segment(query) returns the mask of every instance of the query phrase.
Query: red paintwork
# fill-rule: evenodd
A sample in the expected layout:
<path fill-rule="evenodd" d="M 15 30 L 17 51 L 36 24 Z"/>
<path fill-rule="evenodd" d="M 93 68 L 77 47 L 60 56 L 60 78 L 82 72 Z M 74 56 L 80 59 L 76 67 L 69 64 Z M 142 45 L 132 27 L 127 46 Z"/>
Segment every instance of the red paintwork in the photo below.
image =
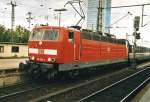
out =
<path fill-rule="evenodd" d="M 57 49 L 58 53 L 57 55 L 53 55 L 35 54 L 29 54 L 29 58 L 33 56 L 35 57 L 35 62 L 40 62 L 51 63 L 46 60 L 50 57 L 51 58 L 56 58 L 56 62 L 54 63 L 60 63 L 58 64 L 65 63 L 70 63 L 85 62 L 104 61 L 108 60 L 112 60 L 127 59 L 128 56 L 127 51 L 126 45 L 116 44 L 105 42 L 101 42 L 89 40 L 82 39 L 82 41 L 80 37 L 81 35 L 80 31 L 75 30 L 67 28 L 61 27 L 42 26 L 41 27 L 37 27 L 33 29 L 59 29 L 59 39 L 56 41 L 42 41 L 42 45 L 39 45 L 39 41 L 31 41 L 29 40 L 28 46 L 30 47 L 28 48 L 46 49 Z M 74 43 L 69 42 L 68 39 L 68 35 L 67 35 L 69 31 L 73 31 L 75 33 L 74 37 L 75 37 Z"/>

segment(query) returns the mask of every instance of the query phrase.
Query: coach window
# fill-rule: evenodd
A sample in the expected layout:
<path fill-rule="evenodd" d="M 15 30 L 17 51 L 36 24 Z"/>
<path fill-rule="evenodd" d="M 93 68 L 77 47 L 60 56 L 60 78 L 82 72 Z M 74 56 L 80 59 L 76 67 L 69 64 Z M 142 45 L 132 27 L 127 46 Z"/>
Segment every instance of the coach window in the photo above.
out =
<path fill-rule="evenodd" d="M 4 46 L 0 46 L 0 53 L 4 53 Z"/>
<path fill-rule="evenodd" d="M 69 42 L 73 42 L 74 40 L 74 32 L 69 32 L 68 35 L 68 40 Z"/>
<path fill-rule="evenodd" d="M 12 46 L 12 53 L 19 53 L 19 47 L 17 46 Z"/>

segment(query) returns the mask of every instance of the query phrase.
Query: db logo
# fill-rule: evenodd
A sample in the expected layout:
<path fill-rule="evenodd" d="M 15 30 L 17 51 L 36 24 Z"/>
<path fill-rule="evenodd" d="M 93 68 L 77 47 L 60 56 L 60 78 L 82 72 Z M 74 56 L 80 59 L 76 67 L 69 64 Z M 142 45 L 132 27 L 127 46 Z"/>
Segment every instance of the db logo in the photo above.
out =
<path fill-rule="evenodd" d="M 44 54 L 44 50 L 43 49 L 39 49 L 38 52 L 40 54 Z"/>
<path fill-rule="evenodd" d="M 108 46 L 107 51 L 108 52 L 110 52 L 110 48 Z"/>

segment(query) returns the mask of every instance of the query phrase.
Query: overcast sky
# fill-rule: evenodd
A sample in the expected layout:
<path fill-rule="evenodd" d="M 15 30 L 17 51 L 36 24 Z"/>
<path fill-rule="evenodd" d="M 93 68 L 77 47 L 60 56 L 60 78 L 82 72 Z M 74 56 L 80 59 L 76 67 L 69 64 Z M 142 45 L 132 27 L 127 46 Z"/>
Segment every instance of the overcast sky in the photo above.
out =
<path fill-rule="evenodd" d="M 21 25 L 27 27 L 28 25 L 26 18 L 28 17 L 27 14 L 28 11 L 32 12 L 32 16 L 34 19 L 32 20 L 32 24 L 43 23 L 48 23 L 51 25 L 58 25 L 57 13 L 53 11 L 54 9 L 63 8 L 65 3 L 69 0 L 15 0 L 17 5 L 15 9 L 16 13 L 15 14 L 16 19 L 15 20 L 15 25 Z M 111 22 L 113 28 L 111 28 L 111 33 L 115 34 L 117 37 L 121 38 L 125 38 L 126 33 L 131 34 L 133 31 L 133 20 L 134 16 L 141 16 L 141 7 L 129 7 L 131 8 L 126 8 L 112 9 L 112 13 Z M 8 28 L 10 28 L 11 20 L 10 18 L 11 14 L 11 6 L 8 4 L 12 1 L 10 0 L 0 0 L 0 24 L 2 24 L 6 26 Z M 61 25 L 64 26 L 69 26 L 75 24 L 79 19 L 79 17 L 74 11 L 69 4 L 65 7 L 69 10 L 65 12 L 63 12 L 62 17 L 62 21 Z M 127 5 L 142 4 L 146 3 L 150 3 L 150 0 L 112 0 L 112 6 Z M 148 46 L 150 46 L 150 43 L 145 42 L 148 41 L 150 42 L 150 23 L 149 24 L 149 25 L 140 28 L 141 36 L 143 39 L 143 43 L 139 43 L 142 44 L 144 44 Z M 147 22 L 150 22 L 150 12 L 150 6 L 145 6 L 144 15 L 144 24 L 147 24 Z M 121 20 L 114 24 L 113 23 L 117 21 L 120 18 L 126 15 L 129 12 L 133 14 L 127 16 Z M 84 4 L 84 6 L 85 8 L 86 4 Z M 53 8 L 51 9 L 48 8 Z"/>
<path fill-rule="evenodd" d="M 54 9 L 63 8 L 64 8 L 64 4 L 68 1 L 66 0 L 15 0 L 17 5 L 15 9 L 15 14 L 16 18 L 15 21 L 15 25 L 17 25 L 21 24 L 22 26 L 26 26 L 29 24 L 26 21 L 27 16 L 27 12 L 32 12 L 32 17 L 34 18 L 32 22 L 33 24 L 40 23 L 47 23 L 54 25 L 58 25 L 57 13 L 53 11 Z M 0 23 L 6 25 L 8 26 L 6 27 L 10 27 L 11 21 L 10 17 L 11 13 L 11 7 L 8 3 L 12 2 L 10 1 L 12 0 L 0 0 Z M 66 7 L 68 10 L 68 11 L 63 13 L 62 16 L 62 21 L 64 18 L 68 17 L 67 18 L 71 17 L 69 19 L 65 19 L 65 23 L 62 22 L 62 25 L 67 25 L 69 22 L 71 26 L 76 20 L 75 13 L 71 11 L 73 10 L 71 8 L 69 5 Z M 75 19 L 71 19 L 72 16 L 72 18 L 74 18 Z M 53 9 L 48 9 L 51 8 Z M 42 5 L 44 6 L 41 6 Z"/>
<path fill-rule="evenodd" d="M 120 18 L 126 15 L 128 11 L 129 12 L 133 15 L 129 15 L 124 18 L 118 22 L 113 25 L 114 28 L 110 30 L 112 31 L 110 32 L 112 32 L 116 35 L 122 38 L 125 38 L 125 33 L 129 33 L 127 34 L 131 35 L 133 31 L 133 20 L 135 16 L 140 16 L 141 18 L 142 12 L 142 7 L 132 7 L 128 8 L 124 8 L 112 9 L 112 14 L 111 23 L 115 22 L 116 21 Z M 149 34 L 150 30 L 150 4 L 149 6 L 145 6 L 144 9 L 144 15 L 145 15 L 143 19 L 143 25 L 148 24 L 147 26 L 141 27 L 140 26 L 141 38 L 143 39 L 139 40 L 138 39 L 138 43 L 141 45 L 150 46 L 150 33 Z M 143 4 L 150 3 L 150 0 L 112 0 L 112 6 L 125 5 L 132 5 Z M 127 37 L 131 40 L 132 39 L 131 36 Z M 149 42 L 147 42 L 148 40 Z"/>

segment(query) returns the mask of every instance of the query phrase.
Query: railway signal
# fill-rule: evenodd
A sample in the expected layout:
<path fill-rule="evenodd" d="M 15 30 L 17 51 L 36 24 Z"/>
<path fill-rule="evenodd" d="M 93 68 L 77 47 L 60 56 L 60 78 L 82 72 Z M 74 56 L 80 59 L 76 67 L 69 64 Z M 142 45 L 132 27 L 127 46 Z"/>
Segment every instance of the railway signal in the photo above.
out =
<path fill-rule="evenodd" d="M 32 13 L 33 12 L 29 12 L 27 13 L 28 17 L 27 19 L 26 17 L 28 24 L 29 22 L 29 26 L 28 27 L 30 31 L 31 24 L 31 20 L 34 18 L 31 17 Z"/>
<path fill-rule="evenodd" d="M 136 39 L 140 39 L 140 33 L 136 31 L 139 31 L 140 18 L 140 16 L 135 16 L 134 21 L 134 31 L 133 35 L 135 38 L 135 42 L 136 44 Z"/>
<path fill-rule="evenodd" d="M 135 39 L 140 39 L 140 33 L 136 33 L 135 37 L 137 38 Z"/>
<path fill-rule="evenodd" d="M 136 43 L 137 39 L 140 39 L 140 33 L 136 32 L 139 31 L 140 17 L 141 16 L 135 16 L 134 21 L 134 26 L 133 24 L 134 30 L 133 34 L 134 40 L 133 51 L 133 55 L 132 68 L 135 69 L 136 69 L 136 63 L 135 59 L 137 59 L 135 57 L 136 53 L 136 49 L 135 51 L 136 47 Z"/>
<path fill-rule="evenodd" d="M 133 36 L 135 36 L 135 39 L 140 39 L 141 37 L 140 36 L 140 32 L 133 32 Z"/>
<path fill-rule="evenodd" d="M 134 21 L 134 27 L 135 31 L 139 31 L 140 18 L 140 16 L 135 16 Z"/>

